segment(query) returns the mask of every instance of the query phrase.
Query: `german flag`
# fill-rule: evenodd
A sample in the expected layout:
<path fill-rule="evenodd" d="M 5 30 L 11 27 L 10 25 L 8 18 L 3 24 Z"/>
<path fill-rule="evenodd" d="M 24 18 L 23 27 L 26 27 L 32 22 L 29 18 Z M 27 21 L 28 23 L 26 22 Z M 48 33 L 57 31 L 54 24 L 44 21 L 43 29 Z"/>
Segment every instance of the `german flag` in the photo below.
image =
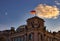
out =
<path fill-rule="evenodd" d="M 37 11 L 33 10 L 29 12 L 32 14 L 36 14 L 36 12 Z"/>

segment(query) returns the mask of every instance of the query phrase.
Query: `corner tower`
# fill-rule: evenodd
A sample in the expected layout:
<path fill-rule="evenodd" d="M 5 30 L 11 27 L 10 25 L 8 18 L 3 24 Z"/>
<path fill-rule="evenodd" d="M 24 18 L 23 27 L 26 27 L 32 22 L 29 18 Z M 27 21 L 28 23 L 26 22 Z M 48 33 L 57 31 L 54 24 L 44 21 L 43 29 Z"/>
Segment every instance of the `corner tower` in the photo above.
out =
<path fill-rule="evenodd" d="M 30 28 L 35 28 L 44 29 L 44 22 L 46 22 L 42 19 L 36 16 L 33 17 L 28 19 L 27 20 L 27 27 Z"/>

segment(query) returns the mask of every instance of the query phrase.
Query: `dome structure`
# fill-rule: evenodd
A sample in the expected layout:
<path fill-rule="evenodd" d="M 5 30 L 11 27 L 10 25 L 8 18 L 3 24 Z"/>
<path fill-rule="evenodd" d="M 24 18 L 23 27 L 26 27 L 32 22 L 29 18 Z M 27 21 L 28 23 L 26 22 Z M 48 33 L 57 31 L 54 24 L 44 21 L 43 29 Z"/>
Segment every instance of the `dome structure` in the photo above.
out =
<path fill-rule="evenodd" d="M 16 30 L 18 32 L 22 32 L 26 26 L 27 25 L 23 25 L 19 26 Z"/>

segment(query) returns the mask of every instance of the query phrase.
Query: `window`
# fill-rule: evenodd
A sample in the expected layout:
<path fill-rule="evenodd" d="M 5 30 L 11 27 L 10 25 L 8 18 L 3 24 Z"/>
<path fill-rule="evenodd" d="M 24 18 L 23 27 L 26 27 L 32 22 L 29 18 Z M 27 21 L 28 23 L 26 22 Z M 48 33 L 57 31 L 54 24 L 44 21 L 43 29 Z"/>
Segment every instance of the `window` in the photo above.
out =
<path fill-rule="evenodd" d="M 24 41 L 26 41 L 26 34 L 24 37 Z"/>
<path fill-rule="evenodd" d="M 21 39 L 22 38 L 18 37 L 18 41 L 21 41 Z"/>
<path fill-rule="evenodd" d="M 17 38 L 15 36 L 14 41 L 17 41 Z"/>
<path fill-rule="evenodd" d="M 22 41 L 22 38 L 20 37 L 17 37 L 13 38 L 13 41 Z"/>
<path fill-rule="evenodd" d="M 29 34 L 29 40 L 32 40 L 32 34 Z"/>

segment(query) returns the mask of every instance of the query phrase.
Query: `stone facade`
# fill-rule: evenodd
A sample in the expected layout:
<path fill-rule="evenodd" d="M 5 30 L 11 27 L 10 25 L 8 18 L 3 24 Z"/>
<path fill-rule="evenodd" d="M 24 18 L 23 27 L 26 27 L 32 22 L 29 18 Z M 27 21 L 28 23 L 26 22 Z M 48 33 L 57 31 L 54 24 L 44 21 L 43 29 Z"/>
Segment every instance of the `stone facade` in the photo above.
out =
<path fill-rule="evenodd" d="M 27 24 L 25 25 L 19 26 L 15 31 L 14 27 L 10 27 L 12 28 L 9 30 L 0 31 L 0 41 L 60 41 L 60 31 L 56 32 L 54 32 L 52 33 L 47 31 L 45 26 L 44 25 L 45 20 L 44 22 L 44 20 L 36 16 L 28 19 L 27 20 Z"/>

